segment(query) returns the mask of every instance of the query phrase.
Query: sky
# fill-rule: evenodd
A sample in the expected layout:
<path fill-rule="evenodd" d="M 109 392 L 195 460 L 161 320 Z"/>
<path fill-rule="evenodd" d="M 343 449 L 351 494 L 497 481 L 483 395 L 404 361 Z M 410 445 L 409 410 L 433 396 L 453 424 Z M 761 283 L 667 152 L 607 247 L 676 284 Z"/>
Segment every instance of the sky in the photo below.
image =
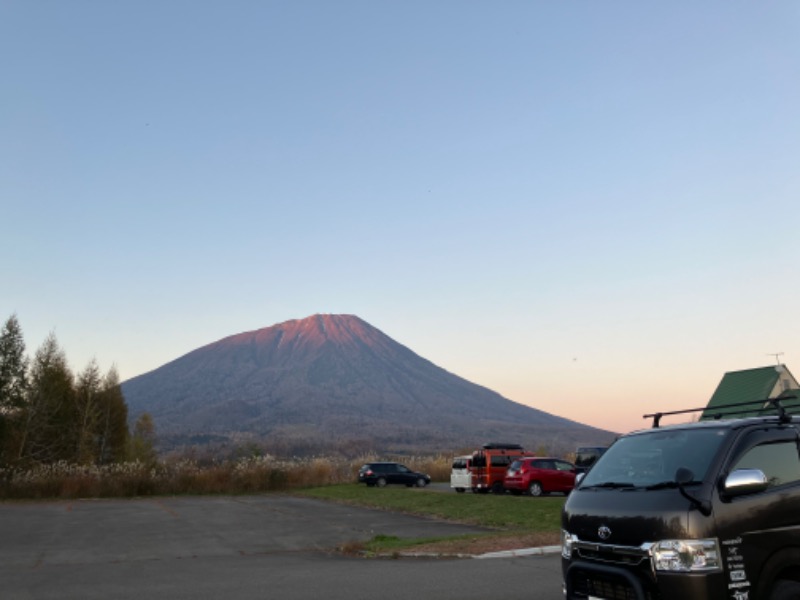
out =
<path fill-rule="evenodd" d="M 115 367 L 124 381 L 230 335 L 321 313 L 354 314 L 442 368 L 520 403 L 589 425 L 620 432 L 647 426 L 646 413 L 705 406 L 725 372 L 783 363 L 800 378 L 800 276 L 800 5 L 795 0 L 682 2 L 413 0 L 397 1 L 0 0 L 0 323 L 16 314 L 30 356 L 53 333 L 77 373 L 94 359 L 103 371 Z"/>

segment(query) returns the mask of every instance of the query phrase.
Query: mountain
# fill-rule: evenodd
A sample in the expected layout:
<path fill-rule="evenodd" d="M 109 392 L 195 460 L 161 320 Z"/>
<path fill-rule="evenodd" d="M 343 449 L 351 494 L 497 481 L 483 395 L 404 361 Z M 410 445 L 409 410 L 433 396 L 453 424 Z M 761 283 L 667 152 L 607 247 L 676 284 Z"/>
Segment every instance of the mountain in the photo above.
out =
<path fill-rule="evenodd" d="M 368 451 L 388 452 L 453 451 L 477 447 L 484 442 L 520 442 L 528 448 L 567 452 L 579 444 L 595 445 L 610 442 L 613 434 L 513 402 L 488 389 L 461 378 L 424 359 L 356 316 L 320 314 L 225 338 L 195 350 L 152 371 L 121 384 L 133 420 L 144 411 L 152 414 L 163 449 L 206 442 L 227 447 L 255 443 L 273 451 L 306 453 L 333 449 L 353 453 Z"/>

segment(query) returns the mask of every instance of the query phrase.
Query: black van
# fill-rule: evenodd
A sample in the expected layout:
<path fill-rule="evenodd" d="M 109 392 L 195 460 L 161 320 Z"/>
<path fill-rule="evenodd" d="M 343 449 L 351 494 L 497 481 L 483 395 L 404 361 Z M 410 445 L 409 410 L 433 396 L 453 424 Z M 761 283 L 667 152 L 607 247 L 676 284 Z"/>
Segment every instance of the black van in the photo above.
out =
<path fill-rule="evenodd" d="M 800 598 L 800 417 L 790 416 L 778 400 L 758 401 L 772 413 L 765 416 L 726 420 L 711 419 L 681 425 L 659 426 L 662 415 L 691 412 L 698 409 L 653 415 L 653 428 L 624 435 L 617 439 L 579 482 L 566 501 L 562 515 L 562 568 L 565 599 L 707 600 L 720 599 L 747 600 Z"/>

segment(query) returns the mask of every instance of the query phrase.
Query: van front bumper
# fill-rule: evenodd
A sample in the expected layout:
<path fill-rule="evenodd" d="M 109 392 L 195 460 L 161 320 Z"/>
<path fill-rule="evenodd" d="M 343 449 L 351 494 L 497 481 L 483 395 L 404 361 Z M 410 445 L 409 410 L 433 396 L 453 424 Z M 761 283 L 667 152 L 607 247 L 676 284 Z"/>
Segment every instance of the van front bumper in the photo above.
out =
<path fill-rule="evenodd" d="M 676 598 L 683 600 L 720 600 L 734 598 L 736 589 L 729 589 L 730 585 L 722 572 L 706 573 L 658 573 L 656 577 L 651 572 L 629 567 L 597 563 L 591 561 L 562 559 L 563 589 L 566 600 L 586 600 L 590 598 L 598 598 L 606 600 L 670 600 Z M 747 592 L 746 588 L 739 591 Z"/>

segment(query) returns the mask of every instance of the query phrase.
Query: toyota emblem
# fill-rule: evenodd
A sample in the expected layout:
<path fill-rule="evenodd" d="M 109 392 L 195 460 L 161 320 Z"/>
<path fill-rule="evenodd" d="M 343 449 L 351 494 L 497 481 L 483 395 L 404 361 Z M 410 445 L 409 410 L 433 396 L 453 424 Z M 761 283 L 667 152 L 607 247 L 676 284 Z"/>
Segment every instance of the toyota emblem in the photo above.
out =
<path fill-rule="evenodd" d="M 598 531 L 598 535 L 601 540 L 607 540 L 610 538 L 611 534 L 612 533 L 610 528 L 604 525 L 599 527 Z"/>

